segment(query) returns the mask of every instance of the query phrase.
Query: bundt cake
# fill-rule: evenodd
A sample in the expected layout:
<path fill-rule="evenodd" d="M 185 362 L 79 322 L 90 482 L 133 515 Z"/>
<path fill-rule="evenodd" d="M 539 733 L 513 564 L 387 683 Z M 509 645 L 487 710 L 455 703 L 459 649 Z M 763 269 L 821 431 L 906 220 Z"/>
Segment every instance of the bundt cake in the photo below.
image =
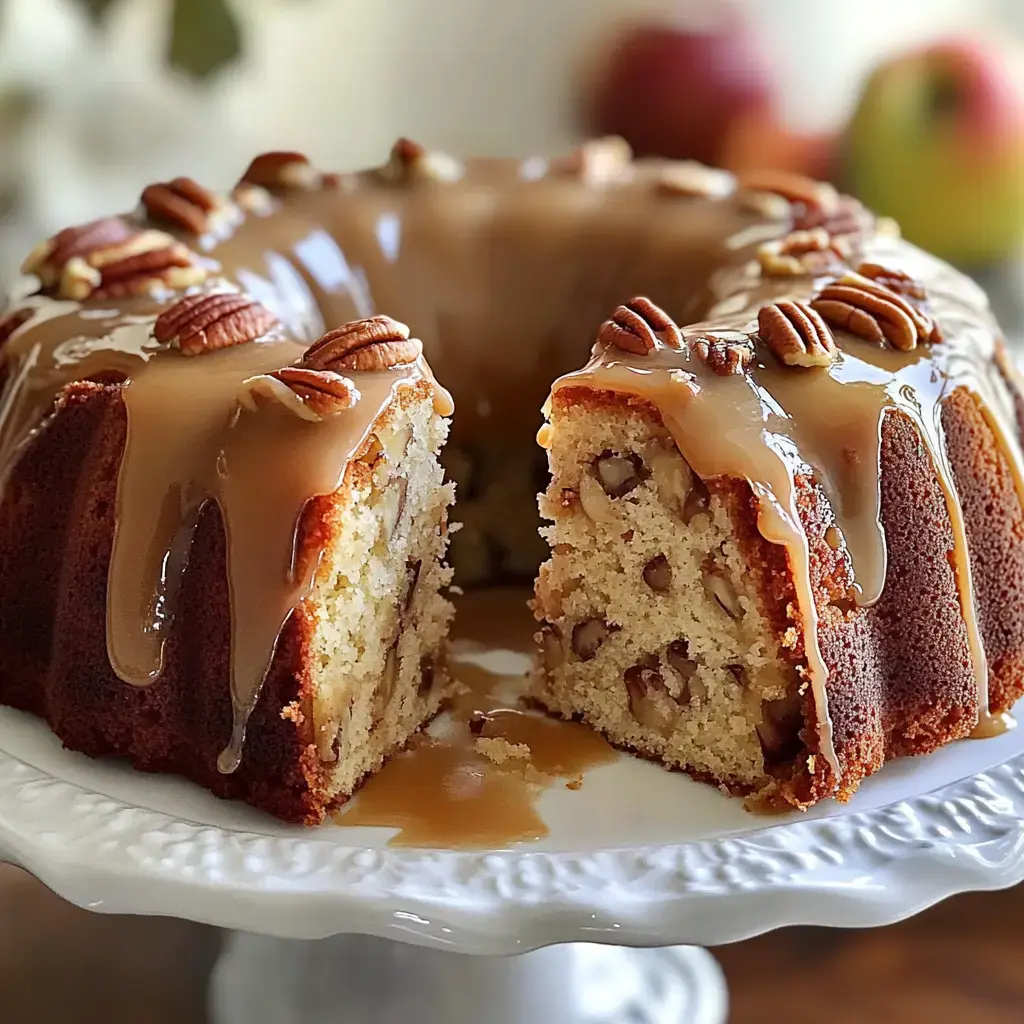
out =
<path fill-rule="evenodd" d="M 535 517 L 539 489 L 553 553 L 536 582 L 541 654 L 536 697 L 557 714 L 585 719 L 618 744 L 741 792 L 800 807 L 851 790 L 890 755 L 925 751 L 997 720 L 1022 691 L 1024 543 L 1018 435 L 1023 406 L 983 295 L 956 272 L 906 245 L 853 199 L 798 177 L 765 174 L 742 180 L 693 164 L 634 160 L 620 140 L 598 140 L 559 160 L 460 161 L 400 140 L 384 167 L 346 175 L 322 174 L 297 153 L 259 156 L 227 198 L 184 178 L 147 187 L 137 211 L 58 233 L 28 258 L 28 277 L 0 324 L 0 702 L 42 716 L 67 746 L 94 756 L 121 755 L 143 770 L 178 773 L 291 821 L 316 823 L 438 710 L 451 687 L 444 663 L 448 486 L 438 460 L 452 407 L 435 374 L 459 406 L 442 459 L 460 494 L 450 559 L 461 583 L 534 576 L 544 553 Z M 543 402 L 556 378 L 543 435 L 553 479 L 535 442 Z M 579 371 L 600 323 L 629 296 L 602 328 L 591 361 Z"/>

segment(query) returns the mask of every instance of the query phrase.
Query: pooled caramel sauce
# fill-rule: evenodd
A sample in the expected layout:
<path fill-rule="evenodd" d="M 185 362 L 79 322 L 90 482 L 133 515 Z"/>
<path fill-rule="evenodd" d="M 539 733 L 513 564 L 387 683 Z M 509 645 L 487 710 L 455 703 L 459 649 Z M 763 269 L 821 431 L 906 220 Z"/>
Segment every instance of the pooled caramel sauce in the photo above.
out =
<path fill-rule="evenodd" d="M 390 845 L 444 848 L 487 848 L 540 839 L 549 833 L 535 806 L 544 789 L 560 784 L 578 789 L 587 770 L 613 762 L 618 755 L 601 736 L 585 725 L 548 718 L 522 704 L 526 678 L 494 674 L 477 664 L 456 660 L 452 668 L 460 687 L 449 712 L 426 735 L 416 738 L 407 750 L 392 757 L 334 817 L 339 826 L 365 825 L 400 829 Z M 458 601 L 458 630 L 463 650 L 524 650 L 529 619 L 523 590 L 477 591 Z M 479 741 L 499 740 L 499 751 L 508 743 L 525 756 L 511 756 L 497 763 L 478 747 Z"/>
<path fill-rule="evenodd" d="M 992 738 L 1003 735 L 1017 728 L 1018 723 L 1016 717 L 1010 712 L 1004 712 L 997 714 L 992 714 L 987 711 L 980 717 L 978 724 L 971 734 L 971 738 L 978 739 Z"/>

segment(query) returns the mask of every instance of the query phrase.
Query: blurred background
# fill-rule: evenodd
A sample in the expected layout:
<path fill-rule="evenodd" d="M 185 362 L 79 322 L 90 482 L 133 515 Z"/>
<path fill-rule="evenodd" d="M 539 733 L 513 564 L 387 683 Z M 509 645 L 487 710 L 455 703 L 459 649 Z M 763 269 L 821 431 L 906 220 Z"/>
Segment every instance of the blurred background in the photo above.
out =
<path fill-rule="evenodd" d="M 36 240 L 72 223 L 133 206 L 144 184 L 185 173 L 217 188 L 229 186 L 259 149 L 299 149 L 324 167 L 343 169 L 382 162 L 399 133 L 460 154 L 558 153 L 591 133 L 623 133 L 639 152 L 701 159 L 738 170 L 771 165 L 830 179 L 903 224 L 904 234 L 970 271 L 989 289 L 1005 330 L 1024 338 L 1024 2 L 1020 0 L 583 0 L 69 0 L 0 0 L 0 276 L 9 277 Z M 850 1022 L 1024 1021 L 1024 892 L 963 897 L 888 930 L 848 934 L 799 928 L 718 951 L 732 986 L 734 1022 Z M 97 917 L 67 907 L 22 873 L 0 866 L 0 1021 L 202 1022 L 202 989 L 218 936 L 188 924 Z"/>
<path fill-rule="evenodd" d="M 510 5 L 474 0 L 0 0 L 0 275 L 9 275 L 35 241 L 68 224 L 133 206 L 143 184 L 185 172 L 212 186 L 228 186 L 259 148 L 295 148 L 324 166 L 343 169 L 380 162 L 399 133 L 460 154 L 518 154 L 562 151 L 585 134 L 624 133 L 639 151 L 696 158 L 736 169 L 772 164 L 831 178 L 903 222 L 905 234 L 971 270 L 993 289 L 1007 330 L 1018 333 L 1024 316 L 1013 278 L 1024 225 L 1024 125 L 1017 33 L 1024 33 L 1024 5 L 1018 0 L 863 0 L 855 4 L 809 0 L 522 0 Z"/>

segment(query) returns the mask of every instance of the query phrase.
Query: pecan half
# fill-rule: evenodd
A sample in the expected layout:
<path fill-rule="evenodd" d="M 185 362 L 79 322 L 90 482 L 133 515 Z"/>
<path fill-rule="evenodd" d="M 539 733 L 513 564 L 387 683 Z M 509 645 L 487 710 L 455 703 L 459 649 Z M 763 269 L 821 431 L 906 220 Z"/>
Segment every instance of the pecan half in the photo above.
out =
<path fill-rule="evenodd" d="M 906 298 L 880 283 L 857 274 L 848 274 L 822 288 L 811 304 L 824 320 L 833 326 L 880 345 L 889 344 L 892 348 L 902 351 L 911 351 L 920 343 L 940 339 L 934 321 L 926 314 L 913 306 Z"/>
<path fill-rule="evenodd" d="M 278 323 L 277 318 L 266 308 L 244 295 L 232 293 L 186 296 L 162 313 L 154 323 L 153 334 L 156 342 L 179 348 L 184 355 L 196 355 L 253 341 L 263 336 Z"/>
<path fill-rule="evenodd" d="M 632 164 L 632 149 L 626 140 L 617 136 L 608 136 L 587 141 L 569 156 L 552 161 L 551 170 L 556 175 L 576 177 L 585 184 L 594 185 L 605 184 L 624 179 Z"/>
<path fill-rule="evenodd" d="M 904 298 L 931 323 L 931 330 L 926 340 L 933 345 L 944 340 L 940 325 L 931 313 L 928 293 L 925 285 L 905 272 L 888 268 L 878 263 L 864 262 L 859 265 L 857 272 L 860 276 L 871 280 Z"/>
<path fill-rule="evenodd" d="M 659 170 L 655 177 L 654 186 L 657 194 L 668 197 L 706 198 L 721 197 L 729 194 L 734 186 L 734 179 L 726 172 L 711 168 L 694 161 L 679 161 L 668 164 Z"/>
<path fill-rule="evenodd" d="M 647 355 L 661 345 L 669 348 L 681 349 L 683 340 L 682 333 L 671 317 L 647 298 L 637 297 L 617 309 L 610 319 L 605 322 L 600 329 L 598 337 L 599 344 L 615 346 L 623 351 L 638 355 Z"/>
<path fill-rule="evenodd" d="M 369 319 L 353 321 L 325 334 L 306 350 L 300 365 L 314 369 L 358 371 L 375 371 L 414 363 L 422 354 L 422 343 L 410 337 L 410 332 L 407 326 L 386 316 L 377 316 Z"/>
<path fill-rule="evenodd" d="M 52 290 L 60 284 L 62 273 L 69 262 L 75 258 L 86 260 L 95 252 L 125 243 L 137 235 L 137 230 L 121 218 L 110 217 L 62 230 L 51 238 L 37 245 L 22 264 L 22 271 L 39 277 L 44 290 Z"/>
<path fill-rule="evenodd" d="M 865 262 L 858 265 L 857 272 L 860 276 L 870 279 L 896 293 L 914 301 L 923 303 L 927 301 L 927 290 L 921 282 L 902 271 L 891 269 L 877 263 Z"/>
<path fill-rule="evenodd" d="M 239 183 L 260 187 L 270 192 L 299 191 L 313 191 L 325 188 L 336 187 L 339 181 L 338 175 L 320 173 L 306 156 L 298 152 L 282 151 L 270 151 L 255 157 L 241 178 Z"/>
<path fill-rule="evenodd" d="M 240 401 L 245 408 L 254 409 L 264 402 L 278 403 L 303 419 L 317 421 L 354 407 L 360 399 L 360 393 L 351 380 L 331 370 L 316 370 L 300 366 L 287 367 L 246 380 Z"/>
<path fill-rule="evenodd" d="M 828 231 L 820 227 L 810 230 L 796 230 L 780 240 L 763 243 L 758 249 L 757 256 L 762 273 L 771 276 L 803 276 L 838 272 L 842 265 L 842 256 Z"/>
<path fill-rule="evenodd" d="M 213 230 L 230 215 L 231 207 L 214 194 L 190 178 L 180 177 L 165 183 L 158 183 L 147 186 L 142 193 L 141 202 L 148 216 L 152 219 L 164 222 L 183 229 L 196 235 L 203 235 Z"/>
<path fill-rule="evenodd" d="M 753 343 L 749 336 L 738 333 L 727 336 L 715 334 L 700 334 L 688 339 L 691 353 L 717 375 L 724 376 L 743 374 L 753 360 L 754 354 Z"/>
<path fill-rule="evenodd" d="M 839 193 L 832 185 L 814 180 L 802 175 L 784 171 L 772 170 L 763 170 L 748 173 L 740 177 L 739 183 L 742 189 L 754 192 L 766 192 L 781 196 L 789 202 L 805 211 L 815 211 L 815 215 L 828 216 L 837 211 L 839 207 Z"/>
<path fill-rule="evenodd" d="M 112 298 L 131 295 L 156 294 L 170 290 L 181 290 L 200 284 L 206 279 L 207 271 L 201 264 L 197 263 L 191 250 L 168 235 L 158 231 L 145 231 L 122 245 L 91 254 L 88 270 L 98 271 L 98 279 L 88 292 L 85 287 L 92 281 L 91 275 L 83 273 L 79 294 L 68 293 L 69 298 Z M 72 260 L 65 269 L 65 279 L 74 275 L 76 261 Z"/>
<path fill-rule="evenodd" d="M 805 302 L 785 300 L 764 307 L 759 311 L 758 318 L 759 335 L 775 356 L 786 365 L 806 367 L 829 366 L 833 360 L 837 350 L 832 333 L 815 310 Z"/>
<path fill-rule="evenodd" d="M 23 264 L 23 271 L 39 276 L 44 292 L 62 298 L 83 301 L 91 297 L 97 298 L 156 293 L 165 290 L 183 289 L 202 282 L 207 274 L 206 269 L 196 262 L 190 250 L 169 235 L 158 231 L 139 231 L 119 218 L 109 218 L 76 228 L 66 229 L 38 247 Z"/>
<path fill-rule="evenodd" d="M 446 153 L 435 151 L 429 151 L 421 145 L 406 138 L 399 138 L 392 148 L 388 162 L 379 170 L 378 175 L 385 180 L 395 184 L 412 184 L 418 182 L 433 182 L 438 183 L 459 181 L 464 176 L 464 166 L 460 161 Z"/>
<path fill-rule="evenodd" d="M 828 207 L 818 206 L 805 206 L 798 210 L 794 222 L 794 227 L 799 230 L 811 230 L 822 227 L 832 238 L 835 244 L 839 239 L 864 233 L 874 224 L 874 217 L 860 201 L 849 195 L 838 194 L 834 205 Z"/>

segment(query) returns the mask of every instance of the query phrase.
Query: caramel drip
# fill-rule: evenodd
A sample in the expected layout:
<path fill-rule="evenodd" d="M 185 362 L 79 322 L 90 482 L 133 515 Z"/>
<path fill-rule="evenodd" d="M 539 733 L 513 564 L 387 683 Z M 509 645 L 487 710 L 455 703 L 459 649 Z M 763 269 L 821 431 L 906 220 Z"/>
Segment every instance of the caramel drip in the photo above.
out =
<path fill-rule="evenodd" d="M 999 714 L 993 714 L 987 711 L 980 717 L 978 724 L 971 734 L 971 738 L 978 739 L 992 738 L 1003 735 L 1017 728 L 1018 723 L 1014 715 L 1009 712 L 1003 712 Z"/>

